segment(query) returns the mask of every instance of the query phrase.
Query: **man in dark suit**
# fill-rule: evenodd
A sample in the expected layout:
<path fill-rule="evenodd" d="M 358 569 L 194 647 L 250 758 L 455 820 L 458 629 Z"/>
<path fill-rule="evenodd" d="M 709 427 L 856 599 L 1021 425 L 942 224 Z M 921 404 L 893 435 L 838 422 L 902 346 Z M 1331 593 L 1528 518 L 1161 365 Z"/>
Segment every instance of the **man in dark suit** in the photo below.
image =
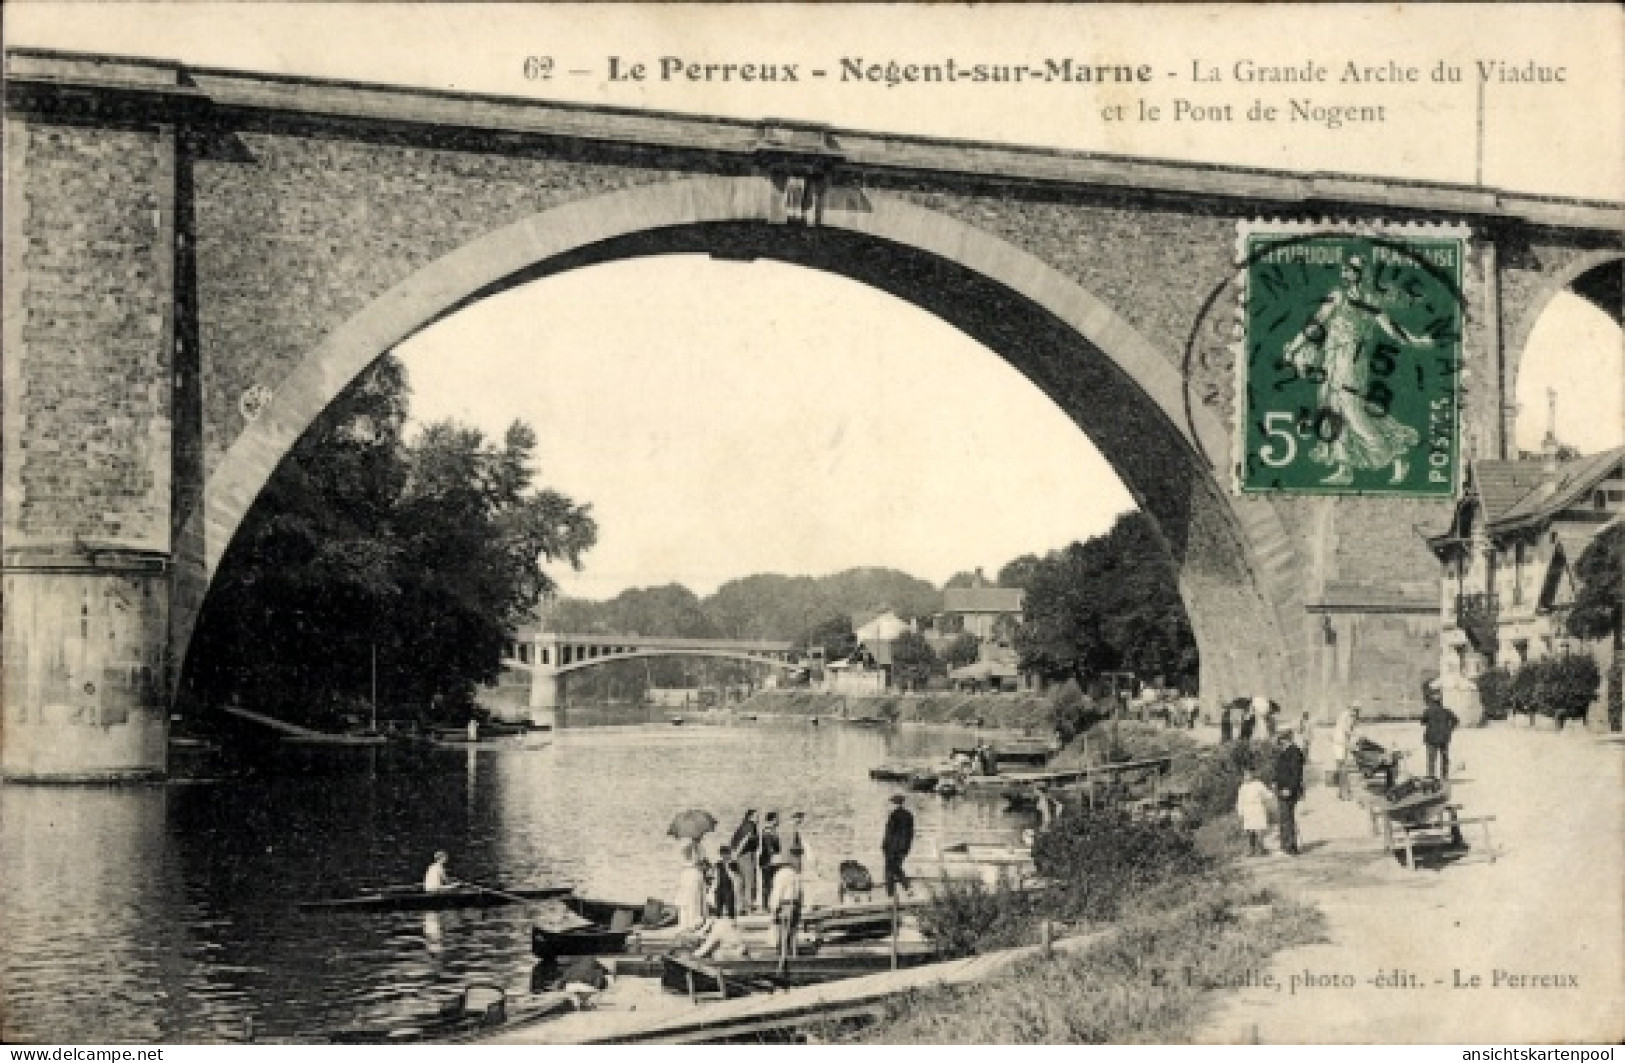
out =
<path fill-rule="evenodd" d="M 882 846 L 885 869 L 885 887 L 888 896 L 895 896 L 897 885 L 901 885 L 905 891 L 912 892 L 902 863 L 911 849 L 914 836 L 914 821 L 912 815 L 905 806 L 905 797 L 899 793 L 891 798 L 894 807 L 887 819 Z"/>
<path fill-rule="evenodd" d="M 1423 694 L 1425 705 L 1421 720 L 1424 730 L 1428 775 L 1440 779 L 1447 779 L 1449 775 L 1449 747 L 1453 732 L 1459 722 L 1457 716 L 1443 704 L 1441 686 L 1438 679 L 1430 678 L 1423 683 Z"/>
<path fill-rule="evenodd" d="M 1298 835 L 1295 819 L 1296 806 L 1303 794 L 1305 755 L 1297 744 L 1291 731 L 1281 732 L 1274 763 L 1274 771 L 1279 817 L 1281 852 L 1294 856 L 1299 855 Z"/>

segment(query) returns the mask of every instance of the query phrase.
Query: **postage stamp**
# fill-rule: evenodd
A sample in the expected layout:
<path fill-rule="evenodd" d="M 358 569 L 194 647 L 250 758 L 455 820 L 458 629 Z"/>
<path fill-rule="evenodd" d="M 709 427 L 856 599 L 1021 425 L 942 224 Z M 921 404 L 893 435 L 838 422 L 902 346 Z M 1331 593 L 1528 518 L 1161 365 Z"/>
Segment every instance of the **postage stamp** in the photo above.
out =
<path fill-rule="evenodd" d="M 1457 489 L 1460 452 L 1459 384 L 1464 330 L 1463 272 L 1468 240 L 1466 231 L 1431 227 L 1364 229 L 1274 223 L 1244 223 L 1237 245 L 1243 272 L 1236 436 L 1238 485 L 1242 493 L 1366 494 L 1429 498 L 1452 497 Z"/>

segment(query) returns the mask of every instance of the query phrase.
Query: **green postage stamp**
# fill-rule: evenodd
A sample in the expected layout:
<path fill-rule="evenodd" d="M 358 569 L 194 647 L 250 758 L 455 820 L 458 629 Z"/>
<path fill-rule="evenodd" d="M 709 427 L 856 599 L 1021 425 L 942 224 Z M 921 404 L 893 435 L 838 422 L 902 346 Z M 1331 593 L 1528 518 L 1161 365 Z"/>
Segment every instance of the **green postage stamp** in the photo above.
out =
<path fill-rule="evenodd" d="M 1238 358 L 1238 487 L 1245 493 L 1352 494 L 1449 499 L 1456 493 L 1460 451 L 1458 397 L 1464 323 L 1462 289 L 1467 239 L 1463 230 L 1425 227 L 1369 231 L 1318 226 L 1251 224 L 1241 230 L 1243 347 Z"/>

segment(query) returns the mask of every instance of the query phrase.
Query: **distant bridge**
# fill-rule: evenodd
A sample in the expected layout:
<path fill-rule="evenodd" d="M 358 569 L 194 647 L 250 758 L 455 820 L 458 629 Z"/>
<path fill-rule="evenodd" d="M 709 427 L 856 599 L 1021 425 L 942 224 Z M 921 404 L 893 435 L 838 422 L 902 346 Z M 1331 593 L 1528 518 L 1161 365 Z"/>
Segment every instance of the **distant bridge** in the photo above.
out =
<path fill-rule="evenodd" d="M 581 634 L 523 631 L 505 646 L 503 666 L 532 674 L 529 704 L 533 716 L 556 709 L 560 702 L 564 675 L 619 661 L 674 656 L 736 660 L 786 668 L 791 668 L 792 642 L 765 640 L 730 640 L 609 634 Z"/>

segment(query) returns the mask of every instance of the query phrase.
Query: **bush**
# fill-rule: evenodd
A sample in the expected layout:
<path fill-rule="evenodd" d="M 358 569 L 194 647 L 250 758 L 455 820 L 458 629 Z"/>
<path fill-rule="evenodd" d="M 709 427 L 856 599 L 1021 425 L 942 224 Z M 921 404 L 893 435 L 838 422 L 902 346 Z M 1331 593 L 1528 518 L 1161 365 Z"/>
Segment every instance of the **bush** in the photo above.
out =
<path fill-rule="evenodd" d="M 1051 704 L 1052 722 L 1063 743 L 1069 743 L 1074 737 L 1088 729 L 1093 720 L 1092 705 L 1075 680 L 1068 680 L 1056 693 Z"/>
<path fill-rule="evenodd" d="M 1244 743 L 1238 741 L 1224 744 L 1199 758 L 1191 767 L 1186 781 L 1192 790 L 1192 799 L 1186 813 L 1195 825 L 1234 814 L 1236 797 L 1245 770 L 1251 768 L 1257 771 L 1261 781 L 1274 790 L 1274 752 L 1267 740 Z"/>
<path fill-rule="evenodd" d="M 1544 658 L 1526 663 L 1512 674 L 1508 689 L 1508 708 L 1510 712 L 1553 717 L 1560 727 L 1568 720 L 1584 717 L 1600 686 L 1601 676 L 1595 660 L 1588 654 Z"/>
<path fill-rule="evenodd" d="M 964 881 L 943 880 L 929 904 L 920 909 L 918 916 L 921 933 L 947 958 L 963 957 L 982 951 L 1031 943 L 1039 913 L 1033 895 L 1015 893 L 1004 887 L 990 889 L 977 880 Z"/>
<path fill-rule="evenodd" d="M 1477 681 L 1477 688 L 1484 720 L 1506 720 L 1511 713 L 1511 695 L 1512 675 L 1507 669 L 1498 667 L 1482 674 Z"/>
<path fill-rule="evenodd" d="M 1113 918 L 1127 899 L 1177 876 L 1194 876 L 1206 873 L 1211 863 L 1199 852 L 1189 829 L 1157 823 L 1135 821 L 1116 808 L 1082 810 L 1061 820 L 1054 829 L 1039 835 L 1033 851 L 1038 872 L 1058 883 L 1046 898 L 1046 905 L 1056 918 L 1068 920 L 1101 920 Z"/>

